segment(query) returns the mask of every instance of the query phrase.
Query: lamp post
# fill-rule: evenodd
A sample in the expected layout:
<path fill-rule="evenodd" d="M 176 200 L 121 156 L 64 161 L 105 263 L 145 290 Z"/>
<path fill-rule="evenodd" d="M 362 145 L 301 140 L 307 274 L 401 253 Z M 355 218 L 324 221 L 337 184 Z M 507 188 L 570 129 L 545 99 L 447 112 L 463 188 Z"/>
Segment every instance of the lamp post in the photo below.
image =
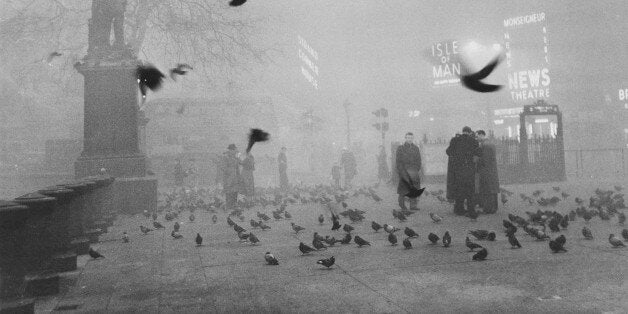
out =
<path fill-rule="evenodd" d="M 373 125 L 377 130 L 381 132 L 382 140 L 382 146 L 386 147 L 385 146 L 385 134 L 389 129 L 389 124 L 387 121 L 388 116 L 388 112 L 386 108 L 381 108 L 377 110 L 372 113 L 377 117 L 378 121 L 377 123 L 373 124 Z"/>

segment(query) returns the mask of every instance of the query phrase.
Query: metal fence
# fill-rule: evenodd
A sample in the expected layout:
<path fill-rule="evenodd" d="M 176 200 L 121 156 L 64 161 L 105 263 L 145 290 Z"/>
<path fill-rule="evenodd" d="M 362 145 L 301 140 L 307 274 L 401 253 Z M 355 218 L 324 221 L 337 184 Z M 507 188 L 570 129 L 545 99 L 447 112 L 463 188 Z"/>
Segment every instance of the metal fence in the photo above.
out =
<path fill-rule="evenodd" d="M 628 174 L 628 149 L 624 148 L 610 148 L 608 149 L 587 149 L 565 150 L 565 159 L 567 176 L 571 178 L 606 179 L 610 178 L 617 179 L 625 179 Z"/>

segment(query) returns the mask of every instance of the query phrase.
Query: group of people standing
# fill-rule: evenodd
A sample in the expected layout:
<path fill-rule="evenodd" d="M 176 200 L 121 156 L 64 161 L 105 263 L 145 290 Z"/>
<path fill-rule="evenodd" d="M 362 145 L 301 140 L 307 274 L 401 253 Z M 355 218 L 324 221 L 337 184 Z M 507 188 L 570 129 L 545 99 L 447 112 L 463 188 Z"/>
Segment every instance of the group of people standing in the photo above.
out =
<path fill-rule="evenodd" d="M 255 161 L 253 155 L 249 152 L 244 154 L 240 154 L 235 144 L 230 144 L 226 152 L 224 152 L 221 162 L 221 173 L 223 184 L 223 188 L 225 195 L 225 204 L 227 209 L 231 209 L 235 208 L 239 194 L 244 195 L 249 202 L 254 195 L 254 179 Z"/>
<path fill-rule="evenodd" d="M 465 126 L 462 130 L 462 134 L 457 134 L 451 140 L 446 152 L 448 156 L 447 185 L 447 199 L 454 200 L 454 214 L 475 216 L 475 206 L 481 207 L 485 213 L 495 213 L 498 207 L 499 180 L 498 176 L 495 145 L 486 137 L 486 133 L 482 129 L 474 133 L 470 127 Z M 407 211 L 406 199 L 409 199 L 410 210 L 420 210 L 417 206 L 417 198 L 407 198 L 411 190 L 416 190 L 420 188 L 421 156 L 420 149 L 414 142 L 414 133 L 408 132 L 405 136 L 405 143 L 397 148 L 395 160 L 395 170 L 398 174 L 399 180 L 397 190 L 399 207 Z"/>
<path fill-rule="evenodd" d="M 353 178 L 357 175 L 357 164 L 356 159 L 354 155 L 351 151 L 346 148 L 343 148 L 341 157 L 339 163 L 334 163 L 331 173 L 335 188 L 341 188 L 341 170 L 344 169 L 345 180 L 344 187 L 346 189 L 351 187 Z"/>

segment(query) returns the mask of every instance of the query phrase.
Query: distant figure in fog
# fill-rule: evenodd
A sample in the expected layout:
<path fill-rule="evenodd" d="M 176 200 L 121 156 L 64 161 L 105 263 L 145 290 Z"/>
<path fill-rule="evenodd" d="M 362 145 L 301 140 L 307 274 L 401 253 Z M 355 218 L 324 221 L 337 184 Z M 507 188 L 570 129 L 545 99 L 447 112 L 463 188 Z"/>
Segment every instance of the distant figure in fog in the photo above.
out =
<path fill-rule="evenodd" d="M 449 146 L 446 151 L 449 158 L 447 178 L 447 197 L 455 199 L 454 212 L 457 215 L 463 215 L 468 214 L 474 211 L 475 179 L 476 168 L 474 158 L 480 155 L 478 141 L 474 138 L 474 134 L 470 127 L 466 126 L 462 129 L 463 135 L 457 135 L 451 139 Z M 467 210 L 463 209 L 466 201 Z"/>
<path fill-rule="evenodd" d="M 407 210 L 405 203 L 406 195 L 410 192 L 412 187 L 420 190 L 420 173 L 422 161 L 419 147 L 413 143 L 414 137 L 412 131 L 405 134 L 405 142 L 397 148 L 396 155 L 396 169 L 399 179 L 397 190 L 398 196 L 398 203 L 401 209 Z M 417 205 L 418 198 L 409 198 L 410 210 L 419 210 Z"/>
<path fill-rule="evenodd" d="M 485 213 L 495 213 L 498 208 L 499 181 L 496 157 L 496 148 L 494 143 L 488 138 L 483 130 L 479 130 L 476 132 L 479 143 L 480 151 L 480 157 L 477 166 L 477 170 L 479 177 L 479 186 L 477 200 Z"/>
<path fill-rule="evenodd" d="M 387 161 L 387 157 L 386 152 L 384 146 L 380 146 L 380 151 L 377 157 L 378 169 L 378 183 L 385 182 L 389 179 L 390 175 Z"/>
<path fill-rule="evenodd" d="M 345 184 L 344 188 L 347 189 L 351 188 L 352 184 L 351 182 L 357 173 L 357 167 L 356 160 L 354 154 L 345 147 L 343 150 L 341 158 L 341 164 L 344 170 L 345 178 Z"/>
<path fill-rule="evenodd" d="M 288 190 L 289 186 L 288 178 L 287 173 L 287 166 L 286 147 L 282 147 L 280 152 L 278 156 L 278 163 L 280 182 L 280 189 L 284 192 Z"/>
<path fill-rule="evenodd" d="M 340 185 L 341 177 L 341 168 L 339 164 L 338 163 L 334 163 L 331 173 L 333 181 L 334 181 L 334 187 L 338 189 L 340 188 L 341 184 Z"/>
<path fill-rule="evenodd" d="M 180 159 L 178 158 L 174 168 L 175 185 L 178 186 L 183 186 L 184 184 L 184 179 L 187 175 L 185 171 L 183 170 L 183 166 Z"/>
<path fill-rule="evenodd" d="M 255 192 L 254 183 L 254 179 L 255 161 L 253 156 L 250 152 L 244 155 L 244 159 L 239 163 L 242 167 L 241 172 L 241 179 L 242 183 L 241 188 L 242 188 L 241 193 L 247 198 L 247 202 L 252 202 Z"/>
<path fill-rule="evenodd" d="M 238 157 L 238 152 L 235 144 L 230 144 L 224 156 L 222 163 L 222 167 L 223 187 L 225 195 L 226 210 L 230 210 L 234 209 L 237 203 L 238 192 L 240 191 L 241 176 L 240 173 L 240 161 Z"/>

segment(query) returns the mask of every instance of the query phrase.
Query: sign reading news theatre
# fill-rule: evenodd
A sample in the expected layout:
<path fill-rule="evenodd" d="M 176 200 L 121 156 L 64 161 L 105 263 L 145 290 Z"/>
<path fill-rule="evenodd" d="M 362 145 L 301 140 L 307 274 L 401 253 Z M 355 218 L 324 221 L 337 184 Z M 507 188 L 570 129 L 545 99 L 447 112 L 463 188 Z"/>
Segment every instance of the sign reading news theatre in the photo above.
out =
<path fill-rule="evenodd" d="M 516 102 L 523 101 L 527 102 L 534 99 L 550 98 L 550 75 L 549 43 L 546 16 L 544 12 L 525 15 L 504 19 L 505 54 L 508 77 L 508 86 L 511 99 Z"/>

